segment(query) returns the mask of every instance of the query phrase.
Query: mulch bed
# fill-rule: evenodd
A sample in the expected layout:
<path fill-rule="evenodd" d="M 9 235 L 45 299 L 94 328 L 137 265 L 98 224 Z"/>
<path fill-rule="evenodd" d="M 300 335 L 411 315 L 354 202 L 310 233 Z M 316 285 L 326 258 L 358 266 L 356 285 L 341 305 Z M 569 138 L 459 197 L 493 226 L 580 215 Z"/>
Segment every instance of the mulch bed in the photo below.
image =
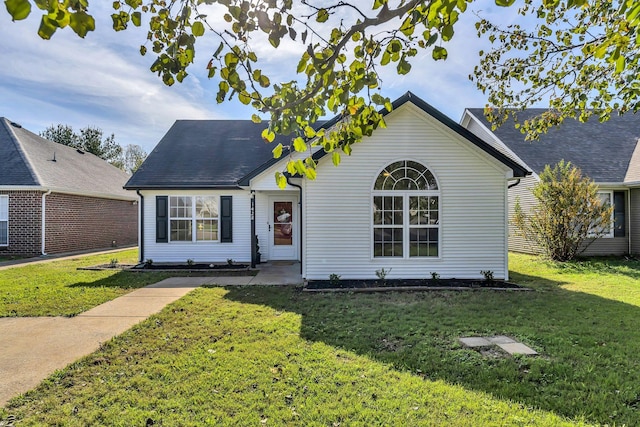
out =
<path fill-rule="evenodd" d="M 164 271 L 171 270 L 169 271 L 180 270 L 204 270 L 209 271 L 214 270 L 245 270 L 249 268 L 249 264 L 218 264 L 196 263 L 190 265 L 186 264 L 152 264 L 150 265 L 142 263 L 144 264 L 139 264 L 133 267 L 134 270 L 147 270 Z"/>
<path fill-rule="evenodd" d="M 509 290 L 513 291 L 532 290 L 516 284 L 501 280 L 488 281 L 469 279 L 440 279 L 436 280 L 422 279 L 403 279 L 373 280 L 341 280 L 336 283 L 332 283 L 328 280 L 316 280 L 308 281 L 304 290 L 310 292 L 323 292 L 327 291 L 332 292 L 349 291 L 358 292 L 389 291 L 412 290 L 475 290 L 479 289 L 492 290 Z"/>
<path fill-rule="evenodd" d="M 103 264 L 94 266 L 77 268 L 80 270 L 92 270 L 96 271 L 107 270 L 118 270 L 134 272 L 165 272 L 178 271 L 186 273 L 197 273 L 218 276 L 243 276 L 256 275 L 258 270 L 252 270 L 248 264 L 210 264 L 202 263 L 189 265 L 185 264 L 163 264 L 161 263 L 149 265 L 142 263 L 140 264 Z"/>

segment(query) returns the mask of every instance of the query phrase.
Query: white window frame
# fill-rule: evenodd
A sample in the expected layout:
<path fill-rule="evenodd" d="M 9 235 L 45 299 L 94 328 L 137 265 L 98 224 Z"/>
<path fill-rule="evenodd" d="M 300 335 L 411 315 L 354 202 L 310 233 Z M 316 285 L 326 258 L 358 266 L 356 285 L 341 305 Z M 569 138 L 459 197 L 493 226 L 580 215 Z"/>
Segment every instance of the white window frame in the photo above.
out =
<path fill-rule="evenodd" d="M 441 228 L 440 224 L 441 214 L 441 199 L 439 191 L 428 190 L 430 191 L 373 191 L 371 199 L 372 207 L 371 223 L 372 249 L 371 255 L 372 259 L 439 259 L 441 252 Z M 373 201 L 375 196 L 388 197 L 402 197 L 402 225 L 386 224 L 375 224 L 373 218 Z M 438 197 L 438 220 L 437 224 L 424 224 L 416 225 L 410 223 L 410 206 L 409 197 Z M 384 229 L 386 228 L 402 228 L 402 250 L 403 256 L 375 256 L 375 250 L 374 229 Z M 411 256 L 410 251 L 410 233 L 412 229 L 438 229 L 438 256 Z"/>
<path fill-rule="evenodd" d="M 370 200 L 371 206 L 370 212 L 371 260 L 383 259 L 392 260 L 427 259 L 434 260 L 440 259 L 441 255 L 442 229 L 441 225 L 442 213 L 442 209 L 440 184 L 436 176 L 429 167 L 422 162 L 411 159 L 397 159 L 389 163 L 376 174 L 374 180 L 372 187 Z M 437 190 L 375 190 L 375 182 L 381 173 L 389 166 L 399 161 L 419 163 L 431 173 L 436 182 Z M 437 224 L 411 225 L 410 218 L 409 212 L 410 208 L 409 197 L 437 197 L 438 203 L 438 220 Z M 374 197 L 378 196 L 383 197 L 402 197 L 402 225 L 400 226 L 393 224 L 375 224 L 374 217 Z M 402 228 L 402 257 L 398 256 L 375 256 L 375 239 L 374 230 L 381 228 Z M 437 256 L 411 256 L 410 251 L 410 231 L 417 228 L 434 229 L 438 229 Z"/>
<path fill-rule="evenodd" d="M 609 223 L 609 231 L 607 234 L 603 234 L 598 237 L 603 238 L 614 238 L 614 215 L 615 209 L 613 209 L 611 215 Z M 608 202 L 610 206 L 615 208 L 614 203 L 614 190 L 600 190 L 596 193 L 599 197 L 604 195 L 608 196 L 609 200 Z M 588 233 L 588 237 L 594 238 L 598 235 L 590 230 Z"/>
<path fill-rule="evenodd" d="M 9 246 L 9 195 L 0 195 L 0 227 L 5 227 L 6 233 L 6 243 L 0 243 L 0 247 L 5 247 Z"/>
<path fill-rule="evenodd" d="M 173 195 L 169 196 L 168 207 L 168 242 L 176 244 L 185 243 L 207 244 L 220 242 L 220 195 L 200 195 L 202 194 L 189 196 L 185 195 Z M 171 222 L 175 220 L 187 220 L 191 221 L 191 240 L 172 240 L 171 237 Z M 199 198 L 213 198 L 216 200 L 217 210 L 217 217 L 207 218 L 198 218 L 196 208 L 197 205 L 196 200 Z M 197 224 L 198 220 L 211 220 L 217 222 L 217 240 L 198 240 L 197 231 Z M 182 216 L 172 216 L 172 201 L 178 198 L 191 198 L 191 212 L 190 216 L 180 217 Z"/>

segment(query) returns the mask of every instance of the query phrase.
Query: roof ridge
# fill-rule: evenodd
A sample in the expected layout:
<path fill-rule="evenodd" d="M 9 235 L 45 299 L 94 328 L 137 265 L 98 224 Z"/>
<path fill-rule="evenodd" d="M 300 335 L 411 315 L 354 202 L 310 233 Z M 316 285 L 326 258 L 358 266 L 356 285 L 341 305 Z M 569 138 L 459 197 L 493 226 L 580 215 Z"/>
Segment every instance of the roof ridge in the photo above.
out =
<path fill-rule="evenodd" d="M 10 138 L 13 142 L 25 165 L 35 182 L 39 185 L 42 185 L 42 180 L 41 178 L 33 166 L 32 162 L 27 153 L 24 149 L 20 140 L 15 132 L 12 128 L 16 122 L 9 121 L 6 117 L 2 117 L 2 121 L 8 134 Z"/>

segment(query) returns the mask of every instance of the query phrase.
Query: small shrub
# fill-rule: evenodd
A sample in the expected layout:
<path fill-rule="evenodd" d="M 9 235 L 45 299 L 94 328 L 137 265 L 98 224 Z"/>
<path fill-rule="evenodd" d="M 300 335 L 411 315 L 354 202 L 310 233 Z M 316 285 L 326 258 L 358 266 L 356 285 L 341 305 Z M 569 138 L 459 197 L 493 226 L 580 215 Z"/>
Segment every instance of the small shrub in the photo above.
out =
<path fill-rule="evenodd" d="M 432 272 L 430 273 L 431 275 L 431 280 L 436 281 L 438 281 L 440 279 L 440 275 L 436 272 Z"/>
<path fill-rule="evenodd" d="M 146 259 L 144 263 L 145 265 L 145 266 L 149 267 L 153 265 L 153 260 L 151 258 L 147 258 L 149 259 Z"/>
<path fill-rule="evenodd" d="M 489 270 L 481 270 L 480 272 L 484 277 L 484 279 L 485 281 L 490 283 L 494 281 L 494 275 L 493 271 Z"/>
<path fill-rule="evenodd" d="M 193 266 L 194 264 L 194 260 L 192 259 L 187 259 L 186 264 L 189 266 Z"/>
<path fill-rule="evenodd" d="M 110 260 L 109 268 L 115 268 L 117 267 L 119 262 L 117 258 L 114 258 Z"/>
<path fill-rule="evenodd" d="M 329 280 L 330 284 L 334 286 L 338 286 L 340 283 L 341 276 L 337 274 L 330 274 L 329 276 Z"/>
<path fill-rule="evenodd" d="M 230 258 L 226 260 L 228 265 L 231 266 L 235 265 L 234 264 L 234 260 Z"/>
<path fill-rule="evenodd" d="M 378 278 L 384 282 L 387 276 L 390 272 L 392 269 L 385 270 L 384 268 L 379 269 L 381 270 L 376 270 L 375 273 Z"/>

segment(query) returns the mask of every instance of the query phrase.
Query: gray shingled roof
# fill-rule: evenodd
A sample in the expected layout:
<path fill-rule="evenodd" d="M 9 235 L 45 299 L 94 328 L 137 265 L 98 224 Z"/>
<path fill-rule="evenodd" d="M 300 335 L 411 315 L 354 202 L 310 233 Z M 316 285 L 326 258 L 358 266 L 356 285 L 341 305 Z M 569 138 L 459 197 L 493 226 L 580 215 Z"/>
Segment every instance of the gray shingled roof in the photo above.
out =
<path fill-rule="evenodd" d="M 93 154 L 81 152 L 73 148 L 47 140 L 27 130 L 5 118 L 0 118 L 0 160 L 0 186 L 32 186 L 59 191 L 134 200 L 137 196 L 122 188 L 128 179 L 129 175 Z"/>
<path fill-rule="evenodd" d="M 262 165 L 273 159 L 272 151 L 276 144 L 266 144 L 260 135 L 267 125 L 263 123 L 255 123 L 249 120 L 177 120 L 124 187 L 129 189 L 162 188 L 204 188 L 237 187 L 241 179 Z M 281 136 L 276 139 L 276 143 L 288 144 L 288 138 Z"/>
<path fill-rule="evenodd" d="M 597 182 L 621 183 L 625 181 L 630 162 L 640 136 L 640 115 L 628 113 L 621 116 L 613 114 L 609 121 L 600 123 L 596 116 L 583 123 L 573 119 L 566 119 L 560 126 L 552 128 L 545 134 L 541 135 L 538 141 L 525 141 L 524 136 L 511 120 L 492 132 L 535 172 L 540 173 L 547 164 L 552 165 L 563 159 L 570 162 L 580 168 L 582 172 Z M 540 114 L 546 110 L 533 108 L 517 113 L 517 120 L 521 122 Z M 467 110 L 490 130 L 491 126 L 484 116 L 482 108 L 472 108 Z"/>
<path fill-rule="evenodd" d="M 277 142 L 287 146 L 290 142 L 290 137 L 278 136 L 274 144 L 265 144 L 261 136 L 262 130 L 266 127 L 265 123 L 257 124 L 247 120 L 178 120 L 174 124 L 127 183 L 124 188 L 134 189 L 172 188 L 176 189 L 197 188 L 236 187 L 250 184 L 249 180 L 279 160 L 273 158 L 272 150 Z M 523 176 L 530 174 L 528 170 L 450 119 L 412 93 L 408 92 L 394 102 L 394 109 L 409 101 L 437 119 L 445 125 L 514 170 L 514 175 Z M 342 118 L 337 116 L 326 122 L 316 122 L 317 126 L 329 128 Z M 313 157 L 318 159 L 327 153 L 321 150 Z"/>

